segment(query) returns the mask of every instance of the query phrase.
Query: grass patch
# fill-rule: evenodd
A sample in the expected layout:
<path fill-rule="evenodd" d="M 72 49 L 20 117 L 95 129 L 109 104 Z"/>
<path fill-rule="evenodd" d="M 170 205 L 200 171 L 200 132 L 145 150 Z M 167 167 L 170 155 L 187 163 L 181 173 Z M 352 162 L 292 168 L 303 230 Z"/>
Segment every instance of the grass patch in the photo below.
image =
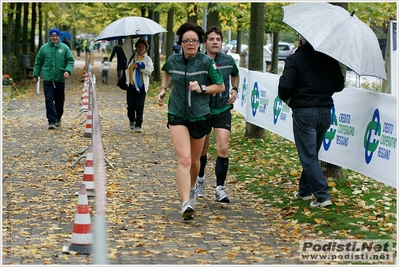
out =
<path fill-rule="evenodd" d="M 282 137 L 267 131 L 264 139 L 249 139 L 245 137 L 245 120 L 239 113 L 232 111 L 233 127 L 230 140 L 229 153 L 230 162 L 229 175 L 234 177 L 240 182 L 245 184 L 249 191 L 254 193 L 264 200 L 264 205 L 279 209 L 282 220 L 295 220 L 299 223 L 307 223 L 313 225 L 320 235 L 331 238 L 348 239 L 392 239 L 396 242 L 396 189 L 385 185 L 377 181 L 347 169 L 343 169 L 343 177 L 339 179 L 328 178 L 333 206 L 325 208 L 309 208 L 309 201 L 294 200 L 292 196 L 298 189 L 299 178 L 302 170 L 294 143 Z M 216 153 L 215 146 L 211 145 L 208 157 L 215 157 Z M 212 133 L 211 138 L 212 144 L 216 144 Z"/>

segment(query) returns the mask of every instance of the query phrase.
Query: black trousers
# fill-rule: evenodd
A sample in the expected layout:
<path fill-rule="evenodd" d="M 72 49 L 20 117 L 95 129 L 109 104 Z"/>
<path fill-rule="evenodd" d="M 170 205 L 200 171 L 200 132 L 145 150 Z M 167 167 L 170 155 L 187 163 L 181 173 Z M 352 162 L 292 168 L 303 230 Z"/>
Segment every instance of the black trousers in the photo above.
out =
<path fill-rule="evenodd" d="M 135 123 L 135 127 L 141 127 L 143 120 L 143 114 L 145 102 L 146 94 L 146 92 L 144 88 L 140 89 L 140 92 L 137 91 L 134 85 L 130 84 L 127 90 L 127 115 L 129 119 L 130 122 L 134 122 Z"/>

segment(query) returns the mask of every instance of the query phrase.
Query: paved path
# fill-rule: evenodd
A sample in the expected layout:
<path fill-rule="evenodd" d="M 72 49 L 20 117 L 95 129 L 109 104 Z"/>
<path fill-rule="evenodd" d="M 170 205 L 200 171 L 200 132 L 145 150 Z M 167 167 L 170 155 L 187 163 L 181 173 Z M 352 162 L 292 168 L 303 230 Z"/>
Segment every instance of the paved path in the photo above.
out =
<path fill-rule="evenodd" d="M 233 180 L 227 188 L 232 202 L 228 204 L 215 203 L 213 195 L 214 188 L 209 181 L 206 198 L 197 201 L 195 219 L 190 221 L 183 221 L 180 212 L 180 205 L 175 178 L 176 159 L 166 124 L 166 108 L 157 107 L 155 99 L 147 98 L 142 134 L 134 133 L 129 129 L 125 106 L 125 92 L 116 87 L 116 73 L 114 65 L 110 72 L 110 84 L 105 86 L 99 82 L 97 92 L 98 105 L 101 118 L 101 131 L 105 157 L 114 165 L 115 171 L 107 165 L 107 228 L 109 264 L 141 265 L 146 264 L 200 265 L 205 264 L 256 264 L 261 265 L 302 264 L 298 259 L 298 235 L 307 227 L 298 228 L 298 224 L 280 220 L 280 214 L 275 214 L 252 195 L 246 191 L 244 185 Z M 3 175 L 2 179 L 3 197 L 3 245 L 2 264 L 61 265 L 93 264 L 93 255 L 67 255 L 62 253 L 62 247 L 70 243 L 77 203 L 76 193 L 82 181 L 84 166 L 84 159 L 72 169 L 72 164 L 91 142 L 91 138 L 84 138 L 85 123 L 79 124 L 85 119 L 86 113 L 78 117 L 82 92 L 80 79 L 67 81 L 66 103 L 62 126 L 54 131 L 47 131 L 43 94 L 36 95 L 34 88 L 28 94 L 13 100 L 3 100 Z M 92 223 L 95 213 L 94 198 L 88 199 Z M 92 71 L 100 82 L 99 62 L 97 57 Z M 74 75 L 81 76 L 82 60 L 77 62 Z M 211 162 L 207 169 L 207 176 L 212 177 L 212 167 Z M 306 235 L 315 238 L 311 231 Z"/>

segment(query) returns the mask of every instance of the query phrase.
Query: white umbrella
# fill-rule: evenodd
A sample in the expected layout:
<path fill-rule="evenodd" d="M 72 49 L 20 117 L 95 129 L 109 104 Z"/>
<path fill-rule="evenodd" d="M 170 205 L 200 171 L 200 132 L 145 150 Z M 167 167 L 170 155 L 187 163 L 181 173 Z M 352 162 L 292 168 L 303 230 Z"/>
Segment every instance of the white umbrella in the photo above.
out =
<path fill-rule="evenodd" d="M 378 40 L 374 32 L 364 23 L 355 16 L 341 7 L 325 3 L 310 2 L 308 3 L 301 3 L 283 6 L 284 15 L 283 22 L 290 26 L 300 34 L 312 45 L 315 50 L 326 54 L 348 67 L 360 76 L 373 76 L 386 80 L 386 70 Z"/>
<path fill-rule="evenodd" d="M 123 43 L 122 48 L 127 59 L 129 61 L 132 56 L 134 52 L 133 41 L 133 39 L 129 37 L 127 37 Z"/>
<path fill-rule="evenodd" d="M 108 40 L 123 39 L 127 37 L 135 38 L 140 36 L 153 35 L 163 32 L 168 32 L 163 27 L 154 21 L 150 19 L 143 17 L 130 16 L 118 20 L 111 23 L 103 29 L 103 31 L 96 37 L 95 41 L 102 40 Z"/>

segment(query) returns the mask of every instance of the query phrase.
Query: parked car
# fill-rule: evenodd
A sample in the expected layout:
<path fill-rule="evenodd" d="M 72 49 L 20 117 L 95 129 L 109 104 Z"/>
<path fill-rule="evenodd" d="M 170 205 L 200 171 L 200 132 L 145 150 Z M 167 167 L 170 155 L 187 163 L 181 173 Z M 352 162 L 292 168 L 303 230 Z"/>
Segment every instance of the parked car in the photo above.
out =
<path fill-rule="evenodd" d="M 222 52 L 225 53 L 231 52 L 233 53 L 237 53 L 237 48 L 236 44 L 231 44 L 223 43 L 222 46 Z M 240 53 L 241 53 L 249 46 L 245 44 L 241 44 L 241 49 Z"/>
<path fill-rule="evenodd" d="M 292 43 L 283 42 L 279 42 L 279 47 L 278 56 L 279 60 L 281 60 L 285 61 L 285 59 L 295 51 L 295 45 Z M 267 45 L 271 52 L 273 49 L 273 48 L 272 44 L 269 44 Z"/>
<path fill-rule="evenodd" d="M 271 57 L 272 55 L 270 50 L 266 44 L 264 47 L 263 45 L 263 59 L 264 65 L 263 70 L 265 73 L 268 69 L 268 67 L 271 63 Z M 243 50 L 244 58 L 244 67 L 247 68 L 248 59 L 249 51 L 249 47 L 247 47 Z"/>

